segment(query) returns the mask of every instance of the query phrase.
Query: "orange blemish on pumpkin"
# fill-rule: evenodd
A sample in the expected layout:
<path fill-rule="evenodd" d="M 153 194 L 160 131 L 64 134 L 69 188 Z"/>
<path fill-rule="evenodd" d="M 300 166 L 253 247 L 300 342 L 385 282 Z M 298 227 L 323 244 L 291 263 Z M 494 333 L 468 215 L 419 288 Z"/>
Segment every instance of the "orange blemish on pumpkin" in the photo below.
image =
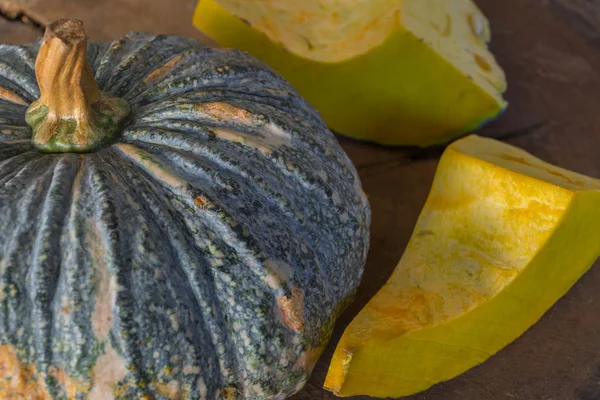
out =
<path fill-rule="evenodd" d="M 128 159 L 141 166 L 155 178 L 165 183 L 165 184 L 177 189 L 185 187 L 188 184 L 182 180 L 155 161 L 151 155 L 136 147 L 129 144 L 122 143 L 114 145 L 115 148 L 123 153 Z"/>
<path fill-rule="evenodd" d="M 248 111 L 232 105 L 226 103 L 218 102 L 212 103 L 207 103 L 197 106 L 197 110 L 204 113 L 221 120 L 230 121 L 234 120 L 240 123 L 248 125 L 251 121 L 252 114 Z"/>
<path fill-rule="evenodd" d="M 99 340 L 106 340 L 113 325 L 113 317 L 112 310 L 115 302 L 117 289 L 116 279 L 110 274 L 109 267 L 105 259 L 106 247 L 101 228 L 94 220 L 88 220 L 83 240 L 86 246 L 90 251 L 95 269 L 95 304 L 92 316 L 92 329 L 94 333 Z"/>
<path fill-rule="evenodd" d="M 270 148 L 264 145 L 260 142 L 258 140 L 254 140 L 252 137 L 243 135 L 243 134 L 230 130 L 213 128 L 212 130 L 215 135 L 220 138 L 226 140 L 233 142 L 245 144 L 247 146 L 254 148 L 258 150 L 264 154 L 269 154 L 272 152 Z"/>
<path fill-rule="evenodd" d="M 180 382 L 174 380 L 167 382 L 161 382 L 155 381 L 150 385 L 157 393 L 166 398 L 172 400 L 181 400 L 190 398 L 191 389 L 189 385 L 186 385 L 182 387 Z"/>
<path fill-rule="evenodd" d="M 0 347 L 0 399 L 7 399 L 38 400 L 50 400 L 50 396 L 45 387 L 42 380 L 39 379 L 35 366 L 28 366 L 21 363 L 17 356 L 15 349 L 9 345 L 4 345 Z"/>
<path fill-rule="evenodd" d="M 24 365 L 18 358 L 15 349 L 9 345 L 4 345 L 0 347 L 0 399 L 23 400 L 51 400 L 52 398 L 48 392 L 42 376 L 40 376 L 34 365 Z M 73 378 L 69 376 L 61 369 L 51 366 L 48 369 L 48 375 L 54 378 L 60 385 L 62 389 L 69 399 L 73 398 L 81 393 L 87 393 L 90 388 L 90 384 Z"/>
<path fill-rule="evenodd" d="M 158 68 L 151 73 L 144 79 L 143 83 L 148 84 L 161 78 L 168 74 L 179 64 L 182 59 L 182 55 L 177 55 L 171 59 L 166 63 L 162 66 Z"/>
<path fill-rule="evenodd" d="M 19 96 L 13 92 L 5 88 L 0 86 L 0 99 L 4 99 L 12 102 L 15 103 L 23 105 L 27 105 L 27 102 Z"/>
<path fill-rule="evenodd" d="M 224 388 L 221 394 L 222 394 L 222 398 L 225 400 L 236 400 L 238 396 L 236 395 L 240 392 L 234 387 L 227 387 L 225 388 Z"/>
<path fill-rule="evenodd" d="M 296 288 L 292 288 L 290 297 L 282 296 L 277 299 L 279 307 L 283 315 L 283 322 L 288 328 L 294 331 L 299 332 L 302 328 L 304 324 L 303 301 L 303 294 L 301 289 Z"/>
<path fill-rule="evenodd" d="M 208 207 L 209 203 L 209 202 L 203 195 L 199 196 L 194 199 L 194 203 L 200 208 L 202 209 L 206 209 Z"/>
<path fill-rule="evenodd" d="M 48 370 L 48 374 L 54 378 L 59 382 L 63 389 L 65 393 L 69 399 L 74 398 L 81 393 L 87 393 L 91 386 L 89 382 L 83 382 L 70 377 L 61 369 L 51 366 Z"/>

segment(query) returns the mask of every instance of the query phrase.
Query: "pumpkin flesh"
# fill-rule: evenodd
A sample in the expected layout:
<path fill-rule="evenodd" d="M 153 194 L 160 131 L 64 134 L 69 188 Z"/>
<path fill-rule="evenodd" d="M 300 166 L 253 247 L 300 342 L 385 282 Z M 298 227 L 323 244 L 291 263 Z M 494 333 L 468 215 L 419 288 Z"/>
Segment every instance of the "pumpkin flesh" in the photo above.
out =
<path fill-rule="evenodd" d="M 600 216 L 597 205 L 600 200 L 600 181 L 547 164 L 521 150 L 494 140 L 471 136 L 451 144 L 441 159 L 431 191 L 405 252 L 389 280 L 346 329 L 336 349 L 325 383 L 326 388 L 341 396 L 364 394 L 380 397 L 400 397 L 420 392 L 439 382 L 450 379 L 481 363 L 521 335 L 541 317 L 577 280 L 593 263 L 600 253 L 596 238 Z"/>

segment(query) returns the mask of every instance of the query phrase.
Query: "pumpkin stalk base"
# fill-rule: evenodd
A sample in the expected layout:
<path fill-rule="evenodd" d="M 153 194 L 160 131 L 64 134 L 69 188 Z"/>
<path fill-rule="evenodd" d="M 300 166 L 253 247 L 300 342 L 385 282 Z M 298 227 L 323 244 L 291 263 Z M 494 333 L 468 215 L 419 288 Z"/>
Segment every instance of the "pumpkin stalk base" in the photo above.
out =
<path fill-rule="evenodd" d="M 87 152 L 94 151 L 112 141 L 130 112 L 130 107 L 125 100 L 104 95 L 98 87 L 87 59 L 87 38 L 81 21 L 73 19 L 62 19 L 48 26 L 35 65 L 36 75 L 40 90 L 40 98 L 31 104 L 26 114 L 26 121 L 33 129 L 33 144 L 39 150 L 45 152 Z"/>

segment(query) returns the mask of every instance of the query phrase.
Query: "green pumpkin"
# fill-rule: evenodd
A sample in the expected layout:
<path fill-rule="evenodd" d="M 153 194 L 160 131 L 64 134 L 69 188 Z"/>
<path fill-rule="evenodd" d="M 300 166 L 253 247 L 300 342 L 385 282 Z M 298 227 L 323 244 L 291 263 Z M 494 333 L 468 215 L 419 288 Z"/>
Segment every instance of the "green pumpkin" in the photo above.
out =
<path fill-rule="evenodd" d="M 75 20 L 62 20 L 50 25 L 43 42 L 25 46 L 0 45 L 0 346 L 0 399 L 282 399 L 301 389 L 330 336 L 334 322 L 360 282 L 368 246 L 369 207 L 352 164 L 314 109 L 268 67 L 242 52 L 209 48 L 186 38 L 132 33 L 113 43 L 88 44 L 80 22 Z"/>

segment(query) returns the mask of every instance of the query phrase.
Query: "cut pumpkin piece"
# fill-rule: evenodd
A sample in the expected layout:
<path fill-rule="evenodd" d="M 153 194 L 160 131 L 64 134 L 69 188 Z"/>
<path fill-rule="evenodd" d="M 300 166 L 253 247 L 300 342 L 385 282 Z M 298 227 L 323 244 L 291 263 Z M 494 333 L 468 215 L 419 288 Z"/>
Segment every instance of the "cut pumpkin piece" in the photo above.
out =
<path fill-rule="evenodd" d="M 451 144 L 441 158 L 432 188 L 404 255 L 389 280 L 346 329 L 337 347 L 324 386 L 340 396 L 365 394 L 380 397 L 400 397 L 420 392 L 439 382 L 450 379 L 481 363 L 525 332 L 560 298 L 595 261 L 600 252 L 600 181 L 550 165 L 510 145 L 473 135 Z"/>
<path fill-rule="evenodd" d="M 505 75 L 486 46 L 491 37 L 488 20 L 471 0 L 239 0 L 199 0 L 193 23 L 222 46 L 244 50 L 268 64 L 293 84 L 306 99 L 316 107 L 330 127 L 337 132 L 356 138 L 384 144 L 424 146 L 447 141 L 459 135 L 470 132 L 502 111 L 506 105 L 502 95 L 506 88 Z"/>

